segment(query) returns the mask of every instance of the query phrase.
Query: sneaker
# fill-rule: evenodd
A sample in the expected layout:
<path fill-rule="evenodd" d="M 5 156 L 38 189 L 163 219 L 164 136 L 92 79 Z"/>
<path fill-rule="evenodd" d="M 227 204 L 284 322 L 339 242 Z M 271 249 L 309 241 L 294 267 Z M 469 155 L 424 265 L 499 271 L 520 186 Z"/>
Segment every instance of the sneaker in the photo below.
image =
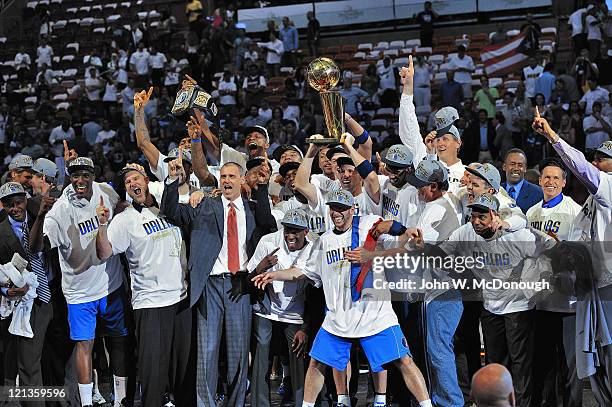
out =
<path fill-rule="evenodd" d="M 105 399 L 98 390 L 94 390 L 93 393 L 92 400 L 93 406 L 103 405 L 107 403 L 107 402 Z"/>

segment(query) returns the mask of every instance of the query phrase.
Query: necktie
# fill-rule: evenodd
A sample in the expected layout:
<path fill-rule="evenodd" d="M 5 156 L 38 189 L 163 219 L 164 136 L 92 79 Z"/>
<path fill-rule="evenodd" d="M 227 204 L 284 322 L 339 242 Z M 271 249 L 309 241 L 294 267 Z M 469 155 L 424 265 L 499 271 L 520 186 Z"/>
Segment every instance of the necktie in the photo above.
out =
<path fill-rule="evenodd" d="M 45 303 L 49 303 L 51 298 L 51 294 L 45 270 L 42 262 L 37 253 L 31 253 L 29 246 L 29 231 L 27 223 L 24 220 L 22 229 L 24 241 L 24 247 L 31 269 L 36 275 L 39 284 L 37 290 L 38 298 Z"/>
<path fill-rule="evenodd" d="M 516 191 L 514 187 L 512 186 L 511 185 L 508 191 L 509 194 L 512 199 L 516 200 L 516 196 L 515 195 Z"/>
<path fill-rule="evenodd" d="M 240 268 L 238 245 L 238 235 L 236 213 L 235 206 L 232 202 L 228 205 L 229 209 L 227 220 L 227 235 L 228 243 L 227 241 L 228 253 L 228 268 L 231 273 L 235 274 Z"/>

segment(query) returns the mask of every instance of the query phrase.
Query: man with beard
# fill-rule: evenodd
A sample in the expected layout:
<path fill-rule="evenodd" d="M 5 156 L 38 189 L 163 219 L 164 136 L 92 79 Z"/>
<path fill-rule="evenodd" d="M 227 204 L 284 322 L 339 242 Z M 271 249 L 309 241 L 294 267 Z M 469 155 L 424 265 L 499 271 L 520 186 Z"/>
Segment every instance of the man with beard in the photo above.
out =
<path fill-rule="evenodd" d="M 444 163 L 449 171 L 449 192 L 454 192 L 458 187 L 464 171 L 464 166 L 458 156 L 461 145 L 460 133 L 453 123 L 460 118 L 455 108 L 449 107 L 444 107 L 436 112 L 435 117 L 437 130 L 429 133 L 424 142 L 420 133 L 420 129 L 413 102 L 413 86 L 414 69 L 412 56 L 409 56 L 409 67 L 403 67 L 400 72 L 403 89 L 400 103 L 399 134 L 400 138 L 413 154 L 413 161 L 418 164 L 426 155 L 437 156 L 437 159 Z"/>
<path fill-rule="evenodd" d="M 269 362 L 269 353 L 273 330 L 277 329 L 284 333 L 288 349 L 290 373 L 295 405 L 300 406 L 303 398 L 304 366 L 302 358 L 305 354 L 308 330 L 304 327 L 304 310 L 306 291 L 306 281 L 284 282 L 279 281 L 266 291 L 266 305 L 254 307 L 253 328 L 257 344 L 253 362 L 252 385 L 252 405 L 256 407 L 270 406 L 270 391 L 266 378 Z M 307 237 L 309 230 L 307 214 L 299 209 L 293 209 L 286 212 L 281 222 L 283 229 L 263 237 L 258 244 L 254 254 L 250 260 L 247 269 L 258 274 L 268 271 L 272 272 L 289 269 L 293 267 L 304 268 L 312 253 L 313 244 Z"/>
<path fill-rule="evenodd" d="M 286 144 L 280 146 L 275 149 L 272 156 L 274 160 L 278 162 L 282 166 L 286 163 L 291 162 L 295 162 L 300 163 L 303 158 L 303 154 L 301 150 L 295 145 L 290 145 Z M 286 201 L 294 195 L 293 191 L 290 189 L 277 177 L 276 182 L 281 183 L 281 188 L 280 192 L 279 197 L 282 201 Z M 279 170 L 280 173 L 280 167 Z"/>
<path fill-rule="evenodd" d="M 175 397 L 177 406 L 193 406 L 192 390 L 195 384 L 191 356 L 191 336 L 192 315 L 187 296 L 187 268 L 184 243 L 179 228 L 167 222 L 159 211 L 160 194 L 154 195 L 149 189 L 149 180 L 143 167 L 137 164 L 129 164 L 122 169 L 125 190 L 132 200 L 132 205 L 114 217 L 109 226 L 110 210 L 105 206 L 102 197 L 96 211 L 100 226 L 96 239 L 97 256 L 103 262 L 112 256 L 125 253 L 130 266 L 132 301 L 134 311 L 135 329 L 138 346 L 138 367 L 143 405 L 152 406 L 164 405 Z"/>
<path fill-rule="evenodd" d="M 463 225 L 452 233 L 448 239 L 436 246 L 424 243 L 422 230 L 406 232 L 411 237 L 406 247 L 411 251 L 417 251 L 427 256 L 451 256 L 456 259 L 470 257 L 475 261 L 471 270 L 477 278 L 466 283 L 473 286 L 476 282 L 503 282 L 520 281 L 524 276 L 523 266 L 526 259 L 535 259 L 555 245 L 554 239 L 525 228 L 510 233 L 498 229 L 500 206 L 499 201 L 490 193 L 483 193 L 475 198 L 469 207 L 472 211 L 471 223 Z M 484 309 L 481 320 L 489 363 L 500 363 L 511 369 L 515 382 L 517 406 L 530 406 L 533 393 L 533 364 L 535 340 L 535 333 L 533 304 L 522 289 L 506 289 L 483 286 L 482 290 Z M 448 272 L 455 273 L 454 268 L 450 268 Z"/>
<path fill-rule="evenodd" d="M 69 162 L 67 170 L 71 182 L 46 216 L 42 233 L 49 241 L 52 248 L 58 247 L 60 265 L 62 272 L 62 287 L 68 306 L 68 317 L 71 339 L 76 341 L 76 364 L 79 390 L 82 406 L 92 405 L 93 384 L 92 379 L 92 350 L 95 337 L 98 332 L 106 337 L 109 345 L 110 366 L 114 376 L 115 407 L 125 402 L 127 377 L 132 365 L 132 351 L 128 346 L 127 336 L 128 332 L 125 313 L 128 306 L 126 291 L 123 285 L 123 271 L 119 256 L 112 256 L 105 262 L 100 262 L 96 254 L 95 239 L 101 225 L 95 212 L 101 201 L 109 210 L 108 219 L 112 218 L 115 207 L 119 201 L 119 197 L 109 185 L 94 182 L 94 164 L 90 158 L 79 157 Z"/>
<path fill-rule="evenodd" d="M 575 222 L 578 229 L 582 231 L 580 241 L 589 242 L 595 277 L 593 284 L 597 286 L 601 300 L 596 301 L 578 300 L 576 304 L 576 312 L 577 326 L 588 327 L 577 332 L 576 343 L 583 343 L 580 348 L 585 351 L 577 353 L 578 379 L 589 378 L 594 395 L 600 405 L 609 405 L 612 401 L 612 391 L 610 387 L 612 372 L 612 342 L 607 338 L 596 333 L 588 322 L 594 317 L 589 308 L 594 306 L 601 307 L 604 318 L 612 314 L 612 304 L 609 300 L 612 292 L 612 259 L 606 246 L 611 239 L 612 205 L 612 142 L 606 141 L 596 150 L 593 162 L 589 163 L 581 152 L 570 146 L 553 131 L 546 119 L 541 118 L 536 107 L 536 115 L 532 126 L 535 131 L 545 136 L 563 161 L 577 178 L 584 184 L 590 194 Z M 598 322 L 601 327 L 606 325 L 606 320 Z"/>
<path fill-rule="evenodd" d="M 311 360 L 305 382 L 303 407 L 313 407 L 324 380 L 326 367 L 331 366 L 338 371 L 344 371 L 349 360 L 352 341 L 358 339 L 374 372 L 382 372 L 387 364 L 393 362 L 399 368 L 410 391 L 415 395 L 420 407 L 432 406 L 420 371 L 412 361 L 408 347 L 390 303 L 387 290 L 382 290 L 382 298 L 373 289 L 373 278 L 367 265 L 361 267 L 361 246 L 376 244 L 371 232 L 373 225 L 381 219 L 377 216 L 368 215 L 356 216 L 355 200 L 347 190 L 329 192 L 327 202 L 334 226 L 334 230 L 328 230 L 320 239 L 304 270 L 296 267 L 287 270 L 263 273 L 253 279 L 258 287 L 262 288 L 271 282 L 308 278 L 324 289 L 327 311 L 323 325 L 317 335 L 310 354 Z M 389 233 L 395 235 L 402 235 L 406 228 L 397 222 Z M 338 400 L 339 405 L 351 406 L 346 396 Z"/>

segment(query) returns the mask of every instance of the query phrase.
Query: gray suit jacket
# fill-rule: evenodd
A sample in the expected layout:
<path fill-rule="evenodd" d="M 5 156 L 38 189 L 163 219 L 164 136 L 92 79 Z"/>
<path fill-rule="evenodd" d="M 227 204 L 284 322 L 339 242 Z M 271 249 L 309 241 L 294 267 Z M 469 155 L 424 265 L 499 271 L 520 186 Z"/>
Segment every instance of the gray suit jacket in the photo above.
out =
<path fill-rule="evenodd" d="M 223 242 L 225 219 L 221 197 L 214 198 L 206 197 L 195 210 L 189 204 L 178 204 L 178 181 L 165 185 L 160 210 L 168 219 L 174 225 L 187 228 L 190 232 L 190 254 L 188 263 L 190 283 L 190 306 L 196 304 L 203 292 L 208 278 L 219 255 Z M 255 226 L 255 220 L 247 201 L 243 199 L 246 216 L 247 253 L 249 257 L 253 254 L 254 248 L 251 240 Z"/>

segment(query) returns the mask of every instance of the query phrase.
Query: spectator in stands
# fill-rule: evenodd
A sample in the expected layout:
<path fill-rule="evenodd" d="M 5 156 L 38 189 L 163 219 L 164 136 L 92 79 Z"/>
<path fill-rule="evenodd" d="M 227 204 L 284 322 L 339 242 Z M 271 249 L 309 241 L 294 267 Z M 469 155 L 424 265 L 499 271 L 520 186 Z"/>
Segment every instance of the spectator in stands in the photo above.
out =
<path fill-rule="evenodd" d="M 276 140 L 280 136 L 283 129 L 283 123 L 282 125 L 283 117 L 283 112 L 279 107 L 275 107 L 272 111 L 272 117 L 265 125 L 266 129 L 267 129 L 272 140 Z"/>
<path fill-rule="evenodd" d="M 376 63 L 370 63 L 361 79 L 360 85 L 361 89 L 367 92 L 369 96 L 369 98 L 373 98 L 378 92 L 380 79 L 377 73 Z"/>
<path fill-rule="evenodd" d="M 220 106 L 225 110 L 223 111 L 234 114 L 236 103 L 237 87 L 234 79 L 231 75 L 231 72 L 228 70 L 224 70 L 222 78 L 218 85 L 219 98 L 219 102 Z"/>
<path fill-rule="evenodd" d="M 575 145 L 576 139 L 576 130 L 573 126 L 569 115 L 565 114 L 561 117 L 559 128 L 556 131 L 557 134 L 570 145 Z"/>
<path fill-rule="evenodd" d="M 48 45 L 47 40 L 45 37 L 41 38 L 39 47 L 37 49 L 37 66 L 40 70 L 45 64 L 49 68 L 52 64 L 53 55 L 54 55 L 52 47 Z"/>
<path fill-rule="evenodd" d="M 249 115 L 242 120 L 241 125 L 243 128 L 247 128 L 255 126 L 265 126 L 266 122 L 265 118 L 259 115 L 259 106 L 255 104 L 251 104 L 249 112 Z"/>
<path fill-rule="evenodd" d="M 590 115 L 592 111 L 593 104 L 598 100 L 602 105 L 608 102 L 609 96 L 609 92 L 605 89 L 599 86 L 597 77 L 590 77 L 587 82 L 589 89 L 580 100 L 580 106 L 584 111 L 586 115 Z"/>
<path fill-rule="evenodd" d="M 177 20 L 172 14 L 170 10 L 164 10 L 161 14 L 161 22 L 160 27 L 158 33 L 158 40 L 162 49 L 166 50 L 170 49 L 172 35 L 176 30 Z"/>
<path fill-rule="evenodd" d="M 243 81 L 242 89 L 244 93 L 244 101 L 243 103 L 246 110 L 253 104 L 259 104 L 263 93 L 266 87 L 266 80 L 264 76 L 259 73 L 256 64 L 251 64 L 248 68 L 248 72 Z"/>
<path fill-rule="evenodd" d="M 585 136 L 583 127 L 584 111 L 580 106 L 578 101 L 570 102 L 569 116 L 570 114 L 571 125 L 575 130 L 576 139 L 574 147 L 581 150 L 584 150 Z"/>
<path fill-rule="evenodd" d="M 552 73 L 554 66 L 553 62 L 548 62 L 544 67 L 542 74 L 538 77 L 536 81 L 535 92 L 543 94 L 545 99 L 545 103 L 549 103 L 552 93 L 555 88 L 555 77 Z"/>
<path fill-rule="evenodd" d="M 586 137 L 585 144 L 585 149 L 596 149 L 604 142 L 610 140 L 610 136 L 612 135 L 612 122 L 601 114 L 602 110 L 602 103 L 599 101 L 595 101 L 592 106 L 592 113 L 584 118 L 583 122 L 583 126 Z"/>
<path fill-rule="evenodd" d="M 433 24 L 439 17 L 437 13 L 433 10 L 431 1 L 426 1 L 424 4 L 424 10 L 419 13 L 415 16 L 417 22 L 420 26 L 420 41 L 422 47 L 432 47 L 432 41 L 434 29 Z"/>
<path fill-rule="evenodd" d="M 283 66 L 287 66 L 296 67 L 296 53 L 299 47 L 298 40 L 298 33 L 297 29 L 293 26 L 293 22 L 289 18 L 285 16 L 282 20 L 283 27 L 281 29 L 279 35 L 282 42 L 284 51 L 283 54 Z"/>
<path fill-rule="evenodd" d="M 462 109 L 460 110 L 460 114 L 466 121 L 466 125 L 469 126 L 469 124 L 477 120 L 478 112 L 478 107 L 474 104 L 474 100 L 471 98 L 464 98 L 463 103 Z"/>
<path fill-rule="evenodd" d="M 579 57 L 578 57 L 572 67 L 571 73 L 574 77 L 581 93 L 582 94 L 588 91 L 587 79 L 591 77 L 599 75 L 599 70 L 597 65 L 589 59 L 589 51 L 586 49 L 582 49 Z"/>
<path fill-rule="evenodd" d="M 186 14 L 188 19 L 190 31 L 195 32 L 199 39 L 201 36 L 202 30 L 201 21 L 203 10 L 202 3 L 198 0 L 188 0 L 186 7 Z"/>
<path fill-rule="evenodd" d="M 417 63 L 414 67 L 414 103 L 416 107 L 423 106 L 429 106 L 431 103 L 431 76 L 433 72 L 433 66 L 426 61 L 422 55 L 418 55 L 417 58 Z"/>
<path fill-rule="evenodd" d="M 269 42 L 258 42 L 257 44 L 259 48 L 266 50 L 267 54 L 266 61 L 268 72 L 269 77 L 279 76 L 281 59 L 284 49 L 283 43 L 278 39 L 275 32 L 271 32 L 269 35 Z"/>
<path fill-rule="evenodd" d="M 307 137 L 306 133 L 298 127 L 297 123 L 293 120 L 284 119 L 282 122 L 283 126 L 280 136 L 277 140 L 277 143 L 281 145 L 284 144 L 294 144 L 302 148 Z"/>
<path fill-rule="evenodd" d="M 35 106 L 36 118 L 41 121 L 49 123 L 53 120 L 53 116 L 55 112 L 55 107 L 49 99 L 49 94 L 47 90 L 41 90 L 39 95 L 38 100 Z"/>
<path fill-rule="evenodd" d="M 287 120 L 291 120 L 298 124 L 300 115 L 300 109 L 296 104 L 289 105 L 289 101 L 287 97 L 283 97 L 281 100 L 281 108 L 283 112 L 283 119 Z"/>
<path fill-rule="evenodd" d="M 104 88 L 104 84 L 102 82 L 98 77 L 96 68 L 92 67 L 93 68 L 89 68 L 89 78 L 85 78 L 85 87 L 87 98 L 93 108 L 97 110 L 100 100 L 101 102 L 101 93 Z"/>
<path fill-rule="evenodd" d="M 584 7 L 577 10 L 571 14 L 568 20 L 568 24 L 570 25 L 571 31 L 573 50 L 574 56 L 577 57 L 579 56 L 582 49 L 587 49 L 588 47 L 587 35 L 586 20 L 587 11 Z"/>
<path fill-rule="evenodd" d="M 533 20 L 533 16 L 530 12 L 526 16 L 526 21 L 520 28 L 520 32 L 531 36 L 531 42 L 533 45 L 532 54 L 529 56 L 535 56 L 535 52 L 539 49 L 539 39 L 541 32 L 541 26 Z"/>
<path fill-rule="evenodd" d="M 506 42 L 508 39 L 506 31 L 503 27 L 503 23 L 498 23 L 497 26 L 496 31 L 491 35 L 490 39 L 490 43 L 493 44 L 500 44 Z"/>
<path fill-rule="evenodd" d="M 561 118 L 566 112 L 569 107 L 570 100 L 568 94 L 566 90 L 564 81 L 560 79 L 555 79 L 555 87 L 551 94 L 549 102 L 549 106 L 552 112 L 553 116 L 553 123 L 558 124 Z"/>
<path fill-rule="evenodd" d="M 598 9 L 591 4 L 587 8 L 586 24 L 587 30 L 587 37 L 589 48 L 589 56 L 592 61 L 598 58 L 602 41 L 602 23 L 598 15 Z"/>
<path fill-rule="evenodd" d="M 316 19 L 313 11 L 309 11 L 307 14 L 308 23 L 307 30 L 307 42 L 310 56 L 315 58 L 318 54 L 317 49 L 319 43 L 320 27 L 320 22 Z"/>
<path fill-rule="evenodd" d="M 464 146 L 462 149 L 464 161 L 467 162 L 481 162 L 479 163 L 492 162 L 498 155 L 498 151 L 495 145 L 495 128 L 492 123 L 488 118 L 488 112 L 484 109 L 478 110 L 478 119 L 467 128 L 461 139 Z"/>
<path fill-rule="evenodd" d="M 18 80 L 20 82 L 21 86 L 25 86 L 25 81 L 29 75 L 31 63 L 30 55 L 25 52 L 25 47 L 22 45 L 20 45 L 19 50 L 15 57 L 14 62 L 14 67 L 16 71 Z"/>
<path fill-rule="evenodd" d="M 117 83 L 110 72 L 106 71 L 101 78 L 104 84 L 104 92 L 102 97 L 102 101 L 105 109 L 105 114 L 109 116 L 111 109 L 116 108 L 118 98 L 117 89 Z"/>
<path fill-rule="evenodd" d="M 483 75 L 480 79 L 481 85 L 481 89 L 477 91 L 474 97 L 474 101 L 476 102 L 479 109 L 483 109 L 487 112 L 487 116 L 490 120 L 495 116 L 496 108 L 496 101 L 499 97 L 499 94 L 496 88 L 489 88 L 489 81 L 488 77 Z"/>
<path fill-rule="evenodd" d="M 544 118 L 550 123 L 553 121 L 553 115 L 552 111 L 548 105 L 547 107 L 545 100 L 545 96 L 541 93 L 536 93 L 535 97 L 534 98 L 534 104 L 538 109 L 540 116 Z"/>
<path fill-rule="evenodd" d="M 609 54 L 608 45 L 602 41 L 601 50 L 599 57 L 595 62 L 600 72 L 598 76 L 600 85 L 606 87 L 612 85 L 612 59 Z"/>
<path fill-rule="evenodd" d="M 168 61 L 164 53 L 159 52 L 154 46 L 150 46 L 149 59 L 148 63 L 151 69 L 151 81 L 154 87 L 161 87 L 163 82 L 164 74 L 164 69 Z"/>
<path fill-rule="evenodd" d="M 542 66 L 538 64 L 537 60 L 534 56 L 529 59 L 529 65 L 523 68 L 522 73 L 522 78 L 524 82 L 525 86 L 525 96 L 531 99 L 535 97 L 536 89 L 536 82 L 537 80 L 544 70 Z"/>
<path fill-rule="evenodd" d="M 269 104 L 267 99 L 263 98 L 261 101 L 261 105 L 258 110 L 259 115 L 266 119 L 266 121 L 268 121 L 273 118 L 272 117 L 273 112 L 272 109 Z"/>
<path fill-rule="evenodd" d="M 131 23 L 130 28 L 130 42 L 129 51 L 132 52 L 137 49 L 138 45 L 140 42 L 144 42 L 144 33 L 140 28 L 138 22 L 139 21 L 135 21 Z"/>
<path fill-rule="evenodd" d="M 98 133 L 102 130 L 102 126 L 95 121 L 93 116 L 85 118 L 86 122 L 82 125 L 81 130 L 83 138 L 92 146 L 96 143 L 96 140 L 98 136 Z"/>
<path fill-rule="evenodd" d="M 245 54 L 248 50 L 249 46 L 251 43 L 251 39 L 246 36 L 245 30 L 246 26 L 239 22 L 236 26 L 237 31 L 237 35 L 233 42 L 234 58 L 234 65 L 237 70 L 240 71 L 243 69 L 243 63 Z"/>
<path fill-rule="evenodd" d="M 59 126 L 55 127 L 51 132 L 49 138 L 49 143 L 52 147 L 54 153 L 56 157 L 63 157 L 63 140 L 70 141 L 75 140 L 75 132 L 71 125 L 69 118 L 64 118 Z"/>
<path fill-rule="evenodd" d="M 495 136 L 493 144 L 498 152 L 497 156 L 493 158 L 497 161 L 501 161 L 506 155 L 508 151 L 514 147 L 512 133 L 505 124 L 505 117 L 502 112 L 497 112 L 494 117 L 492 123 L 495 129 Z"/>
<path fill-rule="evenodd" d="M 257 51 L 257 44 L 253 42 L 252 42 L 248 45 L 248 49 L 244 54 L 244 63 L 246 66 L 254 64 L 257 64 L 259 60 L 259 55 Z"/>
<path fill-rule="evenodd" d="M 457 46 L 457 55 L 453 55 L 449 60 L 449 68 L 455 72 L 454 80 L 463 86 L 463 97 L 472 97 L 472 79 L 471 75 L 475 70 L 473 59 L 465 54 L 466 48 L 462 45 Z"/>
<path fill-rule="evenodd" d="M 398 107 L 398 97 L 397 90 L 399 86 L 399 73 L 396 67 L 392 64 L 389 56 L 385 56 L 383 60 L 383 64 L 379 66 L 378 71 L 379 81 L 380 103 L 381 107 Z"/>
<path fill-rule="evenodd" d="M 86 72 L 89 72 L 91 67 L 95 68 L 98 72 L 98 74 L 103 67 L 103 65 L 102 60 L 98 54 L 97 50 L 93 47 L 89 54 L 84 56 L 83 59 L 83 63 L 86 68 Z"/>
<path fill-rule="evenodd" d="M 456 82 L 454 78 L 456 73 L 453 70 L 446 72 L 447 80 L 441 84 L 441 97 L 443 106 L 451 106 L 457 109 L 461 109 L 461 103 L 464 97 L 462 85 Z"/>
<path fill-rule="evenodd" d="M 50 18 L 50 12 L 46 9 L 41 15 L 40 19 L 41 23 L 39 30 L 39 34 L 40 38 L 48 38 L 51 36 L 52 32 L 52 26 Z"/>
<path fill-rule="evenodd" d="M 130 78 L 126 87 L 122 90 L 120 94 L 122 103 L 122 114 L 128 114 L 133 103 L 133 99 L 135 94 L 135 87 L 134 80 Z"/>
<path fill-rule="evenodd" d="M 114 140 L 116 135 L 116 131 L 111 129 L 109 121 L 105 119 L 102 123 L 102 130 L 99 131 L 96 139 L 95 144 L 102 144 L 103 148 L 104 154 L 108 154 L 111 149 L 111 145 Z"/>
<path fill-rule="evenodd" d="M 143 87 L 143 88 L 148 84 L 150 69 L 150 55 L 148 51 L 144 48 L 144 44 L 142 41 L 138 43 L 138 47 L 137 51 L 133 53 L 130 57 L 130 70 L 136 74 L 136 86 Z"/>
<path fill-rule="evenodd" d="M 345 112 L 354 117 L 358 117 L 361 113 L 361 101 L 369 95 L 365 91 L 358 87 L 353 85 L 352 78 L 352 72 L 347 70 L 344 74 L 343 82 L 343 86 L 340 91 L 340 95 L 344 98 L 345 108 Z"/>
<path fill-rule="evenodd" d="M 556 77 L 564 82 L 564 87 L 567 92 L 570 101 L 579 100 L 580 98 L 580 92 L 576 80 L 572 75 L 568 74 L 566 69 L 563 67 L 557 68 L 557 73 Z"/>

